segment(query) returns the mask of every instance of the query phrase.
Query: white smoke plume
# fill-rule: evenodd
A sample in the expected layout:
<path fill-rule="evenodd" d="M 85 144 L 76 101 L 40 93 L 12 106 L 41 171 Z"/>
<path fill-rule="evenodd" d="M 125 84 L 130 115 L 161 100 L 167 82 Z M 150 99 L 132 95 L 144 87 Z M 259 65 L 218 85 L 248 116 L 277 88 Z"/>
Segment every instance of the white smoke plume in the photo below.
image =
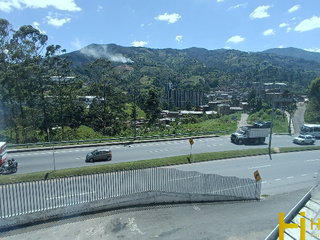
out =
<path fill-rule="evenodd" d="M 132 63 L 134 62 L 130 59 L 125 57 L 121 54 L 113 54 L 109 53 L 106 45 L 100 45 L 99 48 L 95 48 L 90 46 L 84 48 L 79 51 L 83 54 L 84 54 L 89 57 L 100 58 L 105 58 L 113 62 Z"/>

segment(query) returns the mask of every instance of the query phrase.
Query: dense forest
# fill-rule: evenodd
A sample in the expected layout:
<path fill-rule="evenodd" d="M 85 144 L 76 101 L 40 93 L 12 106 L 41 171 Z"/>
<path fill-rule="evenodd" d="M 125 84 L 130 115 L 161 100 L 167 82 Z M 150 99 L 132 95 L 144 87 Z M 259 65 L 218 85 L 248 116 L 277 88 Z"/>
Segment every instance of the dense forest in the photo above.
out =
<path fill-rule="evenodd" d="M 88 63 L 99 57 L 110 60 L 118 73 L 122 73 L 125 78 L 127 72 L 139 79 L 140 82 L 147 87 L 152 86 L 163 89 L 166 82 L 172 82 L 177 89 L 199 89 L 209 93 L 213 88 L 229 86 L 233 82 L 240 79 L 241 85 L 237 87 L 244 91 L 251 88 L 252 82 L 281 82 L 286 83 L 289 89 L 298 94 L 307 94 L 309 86 L 312 80 L 320 74 L 320 62 L 315 60 L 305 60 L 310 58 L 309 52 L 303 50 L 291 48 L 292 55 L 296 55 L 300 57 L 285 56 L 287 50 L 283 49 L 278 49 L 279 54 L 275 54 L 275 50 L 270 53 L 266 52 L 258 52 L 256 53 L 222 49 L 216 50 L 208 50 L 200 48 L 191 48 L 182 50 L 172 49 L 153 49 L 138 47 L 123 47 L 113 44 L 92 44 L 80 50 L 65 55 L 72 61 L 72 67 L 80 74 L 84 74 L 83 70 L 83 66 Z M 312 59 L 320 59 L 320 53 L 313 53 L 315 57 Z"/>
<path fill-rule="evenodd" d="M 159 113 L 164 106 L 160 99 L 164 97 L 165 83 L 173 83 L 174 88 L 184 90 L 202 90 L 206 93 L 213 93 L 217 89 L 231 86 L 241 92 L 249 91 L 253 82 L 285 82 L 290 91 L 300 94 L 306 94 L 310 91 L 307 86 L 320 74 L 320 63 L 315 60 L 306 60 L 300 51 L 300 58 L 265 52 L 257 53 L 244 52 L 233 50 L 209 50 L 198 48 L 191 48 L 183 50 L 169 49 L 154 49 L 135 47 L 123 47 L 113 44 L 92 44 L 78 51 L 68 53 L 59 45 L 48 45 L 48 36 L 29 25 L 22 26 L 17 30 L 13 30 L 9 22 L 0 18 L 0 138 L 11 142 L 20 143 L 43 141 L 50 141 L 59 132 L 61 139 L 67 139 L 76 130 L 82 126 L 86 126 L 105 136 L 115 136 L 124 135 L 132 130 L 128 124 L 136 115 L 139 111 L 143 112 L 147 120 L 146 130 L 155 125 Z M 83 96 L 95 96 L 90 108 L 79 100 Z"/>

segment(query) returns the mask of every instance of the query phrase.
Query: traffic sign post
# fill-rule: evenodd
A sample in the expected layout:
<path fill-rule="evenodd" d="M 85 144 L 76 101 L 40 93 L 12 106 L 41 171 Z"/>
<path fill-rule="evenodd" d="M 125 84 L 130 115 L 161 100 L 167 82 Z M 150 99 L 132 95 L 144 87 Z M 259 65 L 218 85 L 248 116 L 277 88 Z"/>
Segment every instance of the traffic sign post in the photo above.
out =
<path fill-rule="evenodd" d="M 257 169 L 254 173 L 255 181 L 256 179 L 256 184 L 255 195 L 257 195 L 258 182 L 261 180 L 261 177 Z M 256 199 L 260 200 L 260 195 L 259 197 L 257 197 L 259 196 L 256 196 Z"/>
<path fill-rule="evenodd" d="M 254 173 L 254 175 L 256 182 L 260 181 L 261 179 L 260 175 L 257 169 Z"/>
<path fill-rule="evenodd" d="M 189 163 L 191 163 L 191 158 L 192 150 L 192 146 L 194 143 L 193 139 L 191 138 L 190 137 L 189 141 L 191 148 L 190 153 L 190 157 L 188 159 Z"/>

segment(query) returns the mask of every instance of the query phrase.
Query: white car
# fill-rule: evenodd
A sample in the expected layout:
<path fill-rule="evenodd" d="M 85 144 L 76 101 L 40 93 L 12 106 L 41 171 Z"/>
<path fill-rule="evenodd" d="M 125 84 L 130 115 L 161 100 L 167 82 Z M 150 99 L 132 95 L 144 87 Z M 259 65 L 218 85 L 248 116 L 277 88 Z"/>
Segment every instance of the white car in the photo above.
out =
<path fill-rule="evenodd" d="M 302 144 L 314 144 L 316 141 L 315 137 L 311 135 L 299 135 L 299 136 L 294 138 L 293 141 L 293 143 Z"/>

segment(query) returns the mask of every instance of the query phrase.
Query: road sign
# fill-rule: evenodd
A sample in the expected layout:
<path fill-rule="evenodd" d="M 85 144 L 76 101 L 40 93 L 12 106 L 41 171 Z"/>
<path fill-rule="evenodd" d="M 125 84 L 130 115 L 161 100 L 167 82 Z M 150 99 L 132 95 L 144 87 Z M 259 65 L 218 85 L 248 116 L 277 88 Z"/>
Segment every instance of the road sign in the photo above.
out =
<path fill-rule="evenodd" d="M 193 139 L 191 137 L 189 140 L 190 145 L 192 146 L 194 143 Z"/>
<path fill-rule="evenodd" d="M 259 173 L 257 169 L 254 173 L 255 180 L 257 181 L 257 182 L 261 180 L 260 174 Z"/>

